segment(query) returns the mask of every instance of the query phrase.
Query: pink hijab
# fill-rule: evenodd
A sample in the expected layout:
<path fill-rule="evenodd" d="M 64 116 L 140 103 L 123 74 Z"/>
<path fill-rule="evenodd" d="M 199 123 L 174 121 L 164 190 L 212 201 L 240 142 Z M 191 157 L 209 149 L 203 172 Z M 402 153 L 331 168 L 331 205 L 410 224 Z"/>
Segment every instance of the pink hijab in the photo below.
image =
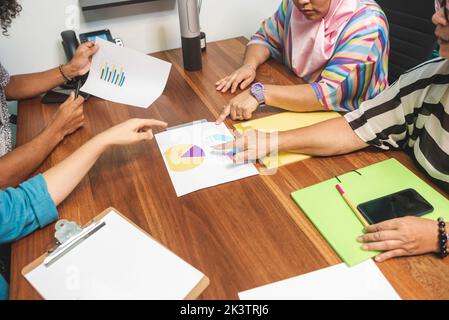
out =
<path fill-rule="evenodd" d="M 437 0 L 435 0 L 435 11 L 437 12 L 441 9 L 441 5 L 439 1 Z M 449 2 L 446 3 L 446 8 L 448 8 L 449 10 Z"/>
<path fill-rule="evenodd" d="M 323 68 L 331 58 L 337 45 L 337 39 L 344 28 L 356 12 L 359 4 L 359 0 L 330 0 L 331 2 L 329 10 L 326 16 L 319 21 L 309 21 L 294 4 L 293 7 L 291 20 L 292 46 L 292 66 L 294 71 L 297 76 L 302 78 L 312 74 Z"/>

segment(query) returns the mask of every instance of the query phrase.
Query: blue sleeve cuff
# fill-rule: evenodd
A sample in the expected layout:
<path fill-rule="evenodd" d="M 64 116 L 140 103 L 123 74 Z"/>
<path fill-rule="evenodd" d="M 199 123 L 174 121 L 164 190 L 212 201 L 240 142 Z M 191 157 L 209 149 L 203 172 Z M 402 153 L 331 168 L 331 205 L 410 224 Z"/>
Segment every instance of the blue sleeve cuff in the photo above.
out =
<path fill-rule="evenodd" d="M 30 204 L 39 224 L 40 228 L 42 228 L 47 225 L 55 221 L 58 217 L 58 213 L 55 204 L 52 199 L 48 191 L 47 185 L 43 176 L 39 174 L 21 185 L 20 188 L 24 190 L 28 196 L 30 200 Z"/>
<path fill-rule="evenodd" d="M 7 283 L 4 278 L 0 275 L 0 300 L 8 300 L 8 288 L 9 288 Z"/>

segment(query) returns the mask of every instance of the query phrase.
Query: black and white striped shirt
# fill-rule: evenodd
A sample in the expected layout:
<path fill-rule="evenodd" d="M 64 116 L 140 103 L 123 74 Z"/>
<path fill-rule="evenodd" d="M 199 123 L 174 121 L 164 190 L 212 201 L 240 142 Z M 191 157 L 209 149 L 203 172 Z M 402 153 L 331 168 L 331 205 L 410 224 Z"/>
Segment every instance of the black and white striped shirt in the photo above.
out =
<path fill-rule="evenodd" d="M 347 121 L 358 136 L 367 143 L 386 150 L 393 149 L 404 149 L 424 171 L 449 193 L 449 60 L 438 58 L 422 64 L 404 74 L 391 86 L 374 99 L 362 103 L 359 109 L 345 115 Z"/>

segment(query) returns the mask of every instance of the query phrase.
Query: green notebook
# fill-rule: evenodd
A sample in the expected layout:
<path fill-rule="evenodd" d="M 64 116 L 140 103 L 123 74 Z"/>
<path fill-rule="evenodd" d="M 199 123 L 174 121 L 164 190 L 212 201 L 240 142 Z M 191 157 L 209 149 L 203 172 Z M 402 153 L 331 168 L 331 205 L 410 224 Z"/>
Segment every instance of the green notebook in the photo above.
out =
<path fill-rule="evenodd" d="M 292 197 L 345 263 L 350 266 L 360 263 L 376 255 L 376 252 L 366 252 L 361 249 L 361 244 L 355 239 L 362 234 L 363 226 L 334 186 L 340 182 L 335 178 L 292 193 Z M 413 188 L 434 206 L 434 211 L 424 217 L 436 220 L 439 216 L 449 220 L 449 202 L 446 198 L 431 187 L 395 159 L 391 159 L 339 176 L 343 188 L 351 201 L 356 205 L 383 196 L 409 188 Z"/>

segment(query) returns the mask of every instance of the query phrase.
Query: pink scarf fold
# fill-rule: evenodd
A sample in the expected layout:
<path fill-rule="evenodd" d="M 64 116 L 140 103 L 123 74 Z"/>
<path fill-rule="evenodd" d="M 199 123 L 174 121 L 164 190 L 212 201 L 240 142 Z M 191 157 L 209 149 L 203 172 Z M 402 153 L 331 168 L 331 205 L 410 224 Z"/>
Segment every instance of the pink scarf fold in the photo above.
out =
<path fill-rule="evenodd" d="M 442 7 L 439 1 L 437 0 L 435 0 L 435 11 L 438 12 Z M 448 8 L 449 10 L 449 2 L 446 3 L 446 8 Z"/>
<path fill-rule="evenodd" d="M 309 21 L 294 4 L 293 7 L 291 20 L 292 52 L 292 66 L 294 71 L 297 76 L 303 78 L 316 72 L 325 66 L 332 56 L 337 45 L 337 40 L 344 28 L 355 14 L 359 4 L 359 0 L 331 0 L 330 8 L 327 15 L 319 21 Z"/>

